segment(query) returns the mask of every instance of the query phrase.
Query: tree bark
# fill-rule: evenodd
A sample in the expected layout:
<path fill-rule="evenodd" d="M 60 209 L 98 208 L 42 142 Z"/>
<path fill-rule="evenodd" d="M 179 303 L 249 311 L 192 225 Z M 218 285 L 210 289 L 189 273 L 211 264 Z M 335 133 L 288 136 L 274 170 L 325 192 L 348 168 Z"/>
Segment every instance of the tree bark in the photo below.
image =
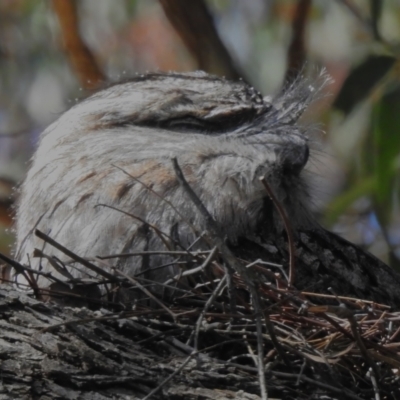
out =
<path fill-rule="evenodd" d="M 50 327 L 72 320 L 90 319 L 97 316 L 102 312 L 95 313 L 86 309 L 60 308 L 56 305 L 45 304 L 15 290 L 3 284 L 0 288 L 0 309 L 1 313 L 0 347 L 1 371 L 0 400 L 51 399 L 141 399 L 175 371 L 188 357 L 187 352 L 179 348 L 179 343 L 168 339 L 151 346 L 143 346 L 134 342 L 150 333 L 150 329 L 138 323 L 128 319 L 101 321 L 94 321 L 64 325 L 45 331 Z M 253 374 L 245 374 L 205 356 L 193 357 L 180 373 L 162 389 L 150 398 L 154 399 L 258 399 Z"/>

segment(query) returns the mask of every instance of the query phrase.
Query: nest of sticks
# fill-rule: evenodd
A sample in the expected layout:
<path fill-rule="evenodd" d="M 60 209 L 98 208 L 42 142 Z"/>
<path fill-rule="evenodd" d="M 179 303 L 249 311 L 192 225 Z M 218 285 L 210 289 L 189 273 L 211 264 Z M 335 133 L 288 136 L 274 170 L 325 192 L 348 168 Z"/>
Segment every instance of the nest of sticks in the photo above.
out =
<path fill-rule="evenodd" d="M 298 291 L 293 284 L 295 260 L 291 260 L 290 266 L 278 266 L 265 260 L 248 261 L 235 257 L 219 234 L 218 229 L 206 211 L 201 210 L 208 222 L 208 239 L 213 245 L 209 251 L 177 251 L 163 252 L 173 257 L 176 263 L 183 259 L 190 268 L 182 269 L 181 273 L 165 282 L 149 282 L 141 276 L 130 277 L 115 268 L 110 273 L 98 266 L 104 259 L 88 260 L 82 258 L 41 232 L 35 233 L 49 245 L 53 246 L 68 256 L 76 268 L 84 267 L 99 275 L 98 281 L 62 281 L 47 273 L 34 270 L 4 256 L 0 257 L 14 268 L 16 273 L 24 275 L 36 297 L 42 299 L 46 297 L 67 299 L 82 302 L 92 308 L 107 309 L 98 320 L 132 319 L 138 328 L 130 340 L 153 352 L 155 348 L 162 359 L 175 356 L 175 350 L 187 356 L 172 374 L 143 398 L 155 398 L 178 375 L 184 373 L 186 365 L 192 360 L 214 360 L 245 374 L 250 380 L 243 389 L 263 398 L 302 399 L 400 399 L 400 312 L 391 312 L 389 306 L 355 298 Z M 35 256 L 47 258 L 59 273 L 67 266 L 38 250 Z M 47 289 L 37 287 L 37 275 L 46 275 L 50 284 Z M 112 257 L 149 256 L 158 252 L 142 252 Z M 106 296 L 101 298 L 96 290 L 100 284 L 107 287 Z M 191 198 L 200 211 L 202 206 L 196 197 Z M 127 294 L 130 300 L 124 303 L 120 293 Z M 74 324 L 85 324 L 85 320 L 74 320 Z M 177 177 L 182 172 L 176 163 Z M 181 175 L 181 184 L 188 185 Z M 289 248 L 291 235 L 288 230 Z M 129 297 L 130 290 L 135 294 Z"/>

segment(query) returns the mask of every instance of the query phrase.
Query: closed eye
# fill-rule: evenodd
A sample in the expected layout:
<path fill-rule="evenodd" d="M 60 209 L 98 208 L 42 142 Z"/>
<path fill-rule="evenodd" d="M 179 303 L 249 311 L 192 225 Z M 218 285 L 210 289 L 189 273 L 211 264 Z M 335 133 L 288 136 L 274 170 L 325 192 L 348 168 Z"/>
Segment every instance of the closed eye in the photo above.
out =
<path fill-rule="evenodd" d="M 214 125 L 215 124 L 210 124 L 203 120 L 193 117 L 184 117 L 182 118 L 177 118 L 171 119 L 164 121 L 160 124 L 163 128 L 167 128 L 173 130 L 180 131 L 185 132 L 183 131 L 198 132 L 204 132 L 209 131 L 211 127 L 210 125 Z"/>
<path fill-rule="evenodd" d="M 193 115 L 185 115 L 161 121 L 158 121 L 157 126 L 163 128 L 181 132 L 191 132 L 217 135 L 238 129 L 240 127 L 254 120 L 257 116 L 257 110 L 255 108 L 251 109 L 240 110 L 240 112 L 227 113 L 223 115 L 214 116 L 211 118 L 202 119 Z M 265 109 L 263 113 L 264 115 L 269 109 Z"/>
<path fill-rule="evenodd" d="M 168 119 L 146 118 L 145 120 L 139 121 L 132 120 L 128 118 L 124 121 L 119 120 L 118 123 L 114 123 L 114 126 L 135 125 L 156 128 L 160 128 L 177 132 L 198 133 L 214 135 L 223 134 L 230 131 L 235 130 L 242 125 L 250 122 L 255 118 L 257 113 L 256 109 L 250 109 L 246 110 L 241 110 L 241 112 L 236 112 L 205 119 L 192 115 L 183 115 Z"/>

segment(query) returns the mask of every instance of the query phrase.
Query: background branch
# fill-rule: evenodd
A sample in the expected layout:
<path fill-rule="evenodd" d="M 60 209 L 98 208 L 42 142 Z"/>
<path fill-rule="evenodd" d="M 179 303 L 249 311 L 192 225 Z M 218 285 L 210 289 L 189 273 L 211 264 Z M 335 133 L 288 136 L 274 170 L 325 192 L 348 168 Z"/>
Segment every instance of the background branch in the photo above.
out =
<path fill-rule="evenodd" d="M 203 0 L 192 0 L 189 2 L 186 0 L 160 0 L 161 5 L 170 22 L 197 62 L 199 68 L 207 72 L 228 78 L 236 80 L 243 77 L 243 73 L 236 67 L 228 51 L 220 38 L 213 21 L 211 14 Z"/>
<path fill-rule="evenodd" d="M 292 36 L 290 45 L 288 51 L 288 64 L 285 81 L 289 81 L 294 80 L 303 67 L 306 60 L 305 37 L 305 32 L 307 20 L 312 3 L 312 0 L 299 0 L 295 10 L 292 22 Z"/>
<path fill-rule="evenodd" d="M 76 74 L 82 86 L 87 89 L 94 89 L 102 82 L 106 81 L 107 79 L 101 70 L 93 54 L 85 43 L 81 37 L 79 27 L 79 21 L 76 0 L 52 0 L 52 4 L 59 21 L 65 49 L 65 51 Z"/>

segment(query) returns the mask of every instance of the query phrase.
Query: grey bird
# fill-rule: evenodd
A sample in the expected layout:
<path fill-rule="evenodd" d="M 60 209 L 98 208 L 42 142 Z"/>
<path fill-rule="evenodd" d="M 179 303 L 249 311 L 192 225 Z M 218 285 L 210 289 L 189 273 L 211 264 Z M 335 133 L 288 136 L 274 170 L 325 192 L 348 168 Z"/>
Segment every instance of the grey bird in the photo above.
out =
<path fill-rule="evenodd" d="M 282 222 L 259 179 L 264 177 L 286 211 L 298 244 L 299 269 L 298 280 L 300 287 L 312 282 L 317 290 L 326 290 L 325 283 L 321 286 L 321 268 L 332 268 L 333 275 L 338 276 L 337 287 L 340 292 L 342 280 L 348 284 L 350 274 L 358 274 L 347 290 L 368 297 L 369 275 L 352 260 L 346 267 L 334 266 L 335 258 L 328 262 L 326 252 L 346 248 L 359 249 L 323 230 L 315 221 L 309 209 L 310 201 L 306 177 L 303 171 L 309 156 L 308 131 L 297 122 L 326 78 L 323 73 L 314 84 L 301 78 L 274 97 L 264 97 L 254 88 L 243 82 L 232 82 L 201 72 L 187 73 L 159 73 L 147 74 L 99 91 L 71 108 L 43 132 L 26 179 L 21 188 L 21 197 L 17 212 L 17 233 L 16 258 L 22 263 L 37 269 L 42 268 L 58 278 L 64 278 L 46 259 L 32 257 L 35 247 L 67 264 L 71 278 L 94 278 L 93 272 L 80 267 L 76 268 L 64 254 L 46 245 L 34 235 L 34 230 L 39 229 L 81 257 L 90 258 L 137 251 L 166 250 L 166 241 L 177 243 L 183 248 L 208 249 L 209 245 L 198 237 L 207 226 L 176 178 L 171 159 L 176 158 L 187 181 L 217 223 L 230 246 L 251 259 L 259 255 L 270 258 L 279 254 L 280 262 L 287 257 Z M 173 263 L 163 268 L 156 268 L 173 260 L 171 256 L 155 255 L 144 261 L 143 257 L 119 258 L 117 267 L 131 277 L 147 269 L 147 278 L 162 282 L 178 273 L 179 267 Z M 395 273 L 368 254 L 367 261 L 382 268 L 387 279 L 400 286 L 400 279 Z M 378 292 L 391 303 L 397 303 L 400 296 L 381 288 L 376 272 L 372 272 Z M 303 254 L 310 253 L 310 242 L 317 246 L 311 253 L 315 258 L 314 264 Z M 40 277 L 39 285 L 46 286 L 46 278 Z M 103 262 L 101 268 L 109 268 Z"/>

